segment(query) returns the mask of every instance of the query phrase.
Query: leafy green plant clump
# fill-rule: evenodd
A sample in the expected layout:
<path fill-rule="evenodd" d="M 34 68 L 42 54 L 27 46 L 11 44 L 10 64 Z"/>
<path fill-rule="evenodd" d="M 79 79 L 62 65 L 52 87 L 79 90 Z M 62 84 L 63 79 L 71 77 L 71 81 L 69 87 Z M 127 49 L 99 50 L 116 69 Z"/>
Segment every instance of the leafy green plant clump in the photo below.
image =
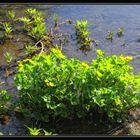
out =
<path fill-rule="evenodd" d="M 4 33 L 4 37 L 8 39 L 11 38 L 10 35 L 12 32 L 11 24 L 9 22 L 5 22 L 4 21 L 3 26 L 5 32 Z"/>
<path fill-rule="evenodd" d="M 41 39 L 41 37 L 42 39 L 45 33 L 46 33 L 47 27 L 46 25 L 45 27 L 45 19 L 41 11 L 40 13 L 38 10 L 32 8 L 28 8 L 26 11 L 26 16 L 25 16 L 21 18 L 19 18 L 19 22 L 20 21 L 23 23 L 24 29 L 27 33 L 28 35 L 32 37 L 37 41 Z"/>
<path fill-rule="evenodd" d="M 98 54 L 97 58 L 92 61 L 91 65 L 74 58 L 68 59 L 63 55 L 59 49 L 52 48 L 49 55 L 42 53 L 35 56 L 31 59 L 26 59 L 19 62 L 18 69 L 18 74 L 16 74 L 15 79 L 16 84 L 19 91 L 19 106 L 24 114 L 28 115 L 31 117 L 45 121 L 49 121 L 49 117 L 54 117 L 71 118 L 76 117 L 80 118 L 84 117 L 89 113 L 91 113 L 97 110 L 105 114 L 111 119 L 115 121 L 120 121 L 126 118 L 127 114 L 131 108 L 135 108 L 139 106 L 140 102 L 139 94 L 140 79 L 140 75 L 135 76 L 131 71 L 133 68 L 129 65 L 129 61 L 133 59 L 130 55 L 125 57 L 121 55 L 119 56 L 114 55 L 112 56 L 105 56 L 104 52 L 100 50 L 96 50 Z"/>
<path fill-rule="evenodd" d="M 94 41 L 88 36 L 92 33 L 90 32 L 89 32 L 87 28 L 89 24 L 90 23 L 86 20 L 82 20 L 82 21 L 77 20 L 75 25 L 77 38 L 77 43 L 80 44 L 80 49 L 86 50 L 90 50 L 91 48 L 91 43 Z"/>
<path fill-rule="evenodd" d="M 7 110 L 7 106 L 6 106 L 11 99 L 11 96 L 7 94 L 7 90 L 0 90 L 0 114 L 2 114 L 6 112 Z"/>
<path fill-rule="evenodd" d="M 112 43 L 113 37 L 113 32 L 109 31 L 108 32 L 106 39 L 111 41 Z"/>
<path fill-rule="evenodd" d="M 58 135 L 52 132 L 49 132 L 41 128 L 40 129 L 34 128 L 33 128 L 26 126 L 27 127 L 29 131 L 29 135 L 34 136 L 44 135 L 47 136 L 51 136 L 54 135 L 52 136 Z M 42 132 L 43 132 L 43 133 L 42 134 Z"/>
<path fill-rule="evenodd" d="M 118 37 L 121 37 L 124 33 L 124 28 L 120 27 L 120 29 L 119 27 L 117 33 Z"/>
<path fill-rule="evenodd" d="M 12 57 L 11 53 L 7 52 L 3 54 L 5 55 L 4 56 L 6 60 L 6 62 L 11 62 L 12 61 Z"/>

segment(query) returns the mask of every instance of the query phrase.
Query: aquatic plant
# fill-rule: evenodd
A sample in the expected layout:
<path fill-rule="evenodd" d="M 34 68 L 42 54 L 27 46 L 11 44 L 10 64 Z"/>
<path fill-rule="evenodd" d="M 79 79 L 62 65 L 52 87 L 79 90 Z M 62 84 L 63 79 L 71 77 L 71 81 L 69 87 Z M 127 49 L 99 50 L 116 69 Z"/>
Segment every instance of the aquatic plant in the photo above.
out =
<path fill-rule="evenodd" d="M 62 32 L 59 32 L 57 29 L 57 34 L 55 33 L 56 29 L 56 26 L 49 29 L 49 32 L 48 30 L 48 26 L 46 26 L 45 18 L 42 12 L 41 12 L 34 8 L 28 8 L 27 10 L 26 8 L 24 15 L 21 17 L 16 17 L 14 11 L 8 11 L 7 15 L 8 17 L 7 22 L 0 22 L 0 24 L 2 27 L 2 32 L 0 36 L 0 43 L 5 43 L 3 42 L 7 40 L 5 39 L 15 39 L 16 35 L 21 34 L 26 35 L 29 37 L 30 37 L 32 43 L 32 47 L 30 46 L 27 47 L 25 44 L 26 54 L 31 53 L 31 52 L 36 50 L 35 47 L 35 46 L 39 47 L 35 44 L 40 41 L 43 46 L 45 47 L 49 47 L 49 48 L 56 45 L 58 43 L 62 50 L 62 46 L 67 43 L 67 41 L 68 35 Z M 55 15 L 54 18 L 55 23 L 58 27 L 58 16 Z M 67 23 L 65 22 L 60 25 Z M 15 40 L 18 41 L 18 40 L 19 39 Z M 47 35 L 47 40 L 46 38 Z M 19 26 L 16 26 L 17 25 Z"/>
<path fill-rule="evenodd" d="M 53 136 L 58 135 L 58 134 L 51 132 L 49 132 L 43 129 L 45 137 L 46 136 Z"/>
<path fill-rule="evenodd" d="M 121 37 L 122 36 L 124 32 L 124 28 L 120 27 L 120 29 L 119 27 L 117 33 L 118 37 Z"/>
<path fill-rule="evenodd" d="M 48 27 L 46 26 L 45 28 L 45 23 L 40 23 L 42 24 L 39 24 L 31 29 L 31 31 L 27 34 L 33 37 L 37 42 L 39 39 L 40 41 L 41 37 L 42 39 L 45 34 Z"/>
<path fill-rule="evenodd" d="M 29 27 L 31 23 L 31 20 L 27 17 L 21 17 L 23 18 L 19 18 L 19 21 L 23 22 L 24 26 L 23 24 L 25 30 L 28 31 L 29 31 L 30 27 Z"/>
<path fill-rule="evenodd" d="M 40 130 L 42 129 L 38 129 L 34 127 L 35 128 L 33 128 L 26 126 L 28 128 L 29 132 L 30 135 L 35 136 L 39 135 L 40 134 Z"/>
<path fill-rule="evenodd" d="M 77 40 L 77 44 L 80 44 L 80 49 L 86 50 L 90 50 L 91 48 L 91 44 L 93 41 L 90 37 L 89 39 L 89 35 L 92 33 L 87 30 L 87 25 L 88 27 L 89 23 L 87 20 L 83 20 L 81 21 L 77 20 L 75 25 L 76 31 Z"/>
<path fill-rule="evenodd" d="M 106 39 L 112 41 L 113 39 L 113 32 L 109 31 L 108 32 Z"/>
<path fill-rule="evenodd" d="M 8 22 L 4 22 L 3 25 L 4 31 L 4 35 L 6 39 L 7 39 L 11 38 L 10 34 L 12 33 L 12 28 L 10 23 Z"/>
<path fill-rule="evenodd" d="M 6 62 L 11 62 L 12 61 L 12 57 L 11 53 L 7 52 L 3 54 L 5 55 L 4 56 L 6 60 Z"/>
<path fill-rule="evenodd" d="M 45 19 L 41 12 L 40 12 L 37 10 L 32 8 L 28 8 L 26 11 L 26 16 L 25 16 L 21 18 L 19 18 L 19 22 L 20 21 L 23 23 L 24 29 L 27 33 L 28 35 L 32 37 L 37 41 L 41 39 L 45 34 L 47 29 L 47 26 L 45 26 Z"/>
<path fill-rule="evenodd" d="M 2 114 L 6 112 L 8 107 L 6 106 L 9 101 L 11 100 L 11 96 L 7 94 L 7 90 L 0 90 L 0 114 Z"/>
<path fill-rule="evenodd" d="M 25 47 L 26 48 L 25 52 L 26 54 L 30 54 L 37 51 L 38 50 L 37 46 L 30 44 L 26 44 Z"/>
<path fill-rule="evenodd" d="M 54 20 L 54 28 L 57 29 L 58 29 L 58 22 L 59 18 L 58 15 L 54 14 L 53 18 Z"/>
<path fill-rule="evenodd" d="M 26 59 L 20 62 L 18 66 L 18 74 L 16 74 L 15 79 L 16 84 L 19 91 L 19 107 L 21 111 L 26 116 L 32 117 L 38 120 L 42 120 L 48 122 L 52 118 L 60 117 L 63 118 L 73 118 L 75 117 L 82 118 L 86 116 L 91 112 L 94 116 L 94 111 L 98 112 L 102 112 L 104 116 L 108 116 L 112 121 L 121 121 L 127 118 L 127 114 L 131 108 L 139 107 L 140 103 L 139 91 L 140 81 L 140 74 L 135 76 L 130 70 L 134 69 L 129 65 L 129 61 L 133 59 L 131 56 L 115 56 L 117 55 L 109 56 L 105 56 L 105 53 L 100 50 L 96 50 L 98 55 L 96 59 L 92 61 L 91 65 L 85 62 L 82 62 L 74 58 L 68 59 L 63 55 L 59 49 L 52 48 L 50 54 L 46 55 L 44 52 L 40 54 L 36 55 L 31 59 Z"/>
<path fill-rule="evenodd" d="M 49 132 L 45 130 L 42 128 L 38 129 L 34 127 L 35 128 L 33 128 L 26 126 L 27 127 L 29 131 L 29 135 L 34 136 L 43 135 L 48 136 L 50 136 L 54 135 L 52 136 L 56 135 L 58 135 L 52 132 Z M 44 131 L 44 134 L 43 133 Z"/>
<path fill-rule="evenodd" d="M 11 11 L 8 11 L 8 18 L 12 20 L 15 20 L 15 13 L 12 9 Z"/>
<path fill-rule="evenodd" d="M 26 11 L 26 13 L 32 17 L 33 16 L 37 15 L 38 13 L 37 9 L 33 8 L 28 8 Z"/>

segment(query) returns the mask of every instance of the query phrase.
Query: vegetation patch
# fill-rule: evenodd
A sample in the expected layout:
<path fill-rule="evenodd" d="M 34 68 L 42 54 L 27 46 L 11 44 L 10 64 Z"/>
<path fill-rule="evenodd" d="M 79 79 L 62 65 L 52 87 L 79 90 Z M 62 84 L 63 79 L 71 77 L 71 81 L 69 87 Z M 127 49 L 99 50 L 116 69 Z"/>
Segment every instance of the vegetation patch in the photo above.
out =
<path fill-rule="evenodd" d="M 93 40 L 88 36 L 92 33 L 88 31 L 87 27 L 89 24 L 90 23 L 86 20 L 82 20 L 82 21 L 77 20 L 75 25 L 77 38 L 77 44 L 81 45 L 80 46 L 81 51 L 82 50 L 86 50 L 87 51 L 91 49 L 91 45 L 93 41 Z"/>
<path fill-rule="evenodd" d="M 129 61 L 133 59 L 131 56 L 118 56 L 114 55 L 110 56 L 105 56 L 105 53 L 100 50 L 96 50 L 98 55 L 96 59 L 91 62 L 90 66 L 88 63 L 79 61 L 79 60 L 74 58 L 68 59 L 63 55 L 59 49 L 52 48 L 49 56 L 43 52 L 35 56 L 31 59 L 26 59 L 19 62 L 18 70 L 18 74 L 16 74 L 15 79 L 16 84 L 19 91 L 19 106 L 21 110 L 25 115 L 41 120 L 48 122 L 52 118 L 60 117 L 61 118 L 73 118 L 75 117 L 82 118 L 86 116 L 90 113 L 94 114 L 95 110 L 96 111 L 100 112 L 103 116 L 106 115 L 113 121 L 120 122 L 127 118 L 129 110 L 133 108 L 139 107 L 140 101 L 139 93 L 140 79 L 140 75 L 134 75 L 132 71 L 134 69 L 129 65 Z"/>
<path fill-rule="evenodd" d="M 10 101 L 11 97 L 12 96 L 8 95 L 6 90 L 0 90 L 0 115 L 1 115 L 7 112 L 8 108 L 8 102 Z"/>

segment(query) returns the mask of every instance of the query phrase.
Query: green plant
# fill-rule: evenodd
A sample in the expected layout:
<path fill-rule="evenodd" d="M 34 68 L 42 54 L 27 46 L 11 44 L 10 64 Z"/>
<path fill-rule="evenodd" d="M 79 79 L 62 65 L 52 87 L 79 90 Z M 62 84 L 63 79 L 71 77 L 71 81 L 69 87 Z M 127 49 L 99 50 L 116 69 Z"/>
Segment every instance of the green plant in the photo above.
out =
<path fill-rule="evenodd" d="M 15 32 L 18 31 L 17 24 L 19 20 L 19 19 L 20 18 L 16 17 L 16 13 L 12 10 L 11 10 L 7 12 L 7 19 L 8 17 L 7 21 L 10 22 L 11 25 L 10 25 L 13 33 L 17 33 Z"/>
<path fill-rule="evenodd" d="M 15 12 L 13 11 L 8 11 L 8 17 L 9 19 L 14 20 L 15 18 Z"/>
<path fill-rule="evenodd" d="M 3 26 L 5 33 L 4 31 L 5 38 L 10 38 L 10 35 L 12 32 L 11 24 L 9 22 L 5 22 L 4 24 L 3 22 Z"/>
<path fill-rule="evenodd" d="M 55 27 L 52 29 L 50 29 L 50 32 L 47 32 L 48 28 L 46 25 L 45 17 L 42 12 L 41 12 L 36 9 L 32 8 L 28 8 L 27 10 L 26 8 L 24 15 L 21 17 L 16 17 L 14 11 L 8 11 L 8 17 L 7 22 L 0 22 L 0 24 L 2 27 L 4 31 L 5 32 L 2 32 L 0 36 L 1 40 L 1 44 L 2 43 L 6 40 L 4 39 L 8 39 L 12 37 L 14 38 L 17 33 L 24 34 L 22 35 L 27 35 L 31 40 L 32 41 L 35 43 L 41 40 L 41 41 L 43 40 L 46 46 L 49 44 L 47 44 L 49 41 L 51 45 L 56 44 L 56 42 L 60 42 L 61 46 L 64 44 L 62 43 L 66 41 L 65 38 L 66 38 L 63 34 L 63 33 L 56 34 L 56 35 L 51 32 L 52 31 L 53 31 Z M 54 19 L 56 21 L 54 22 L 58 24 L 58 18 L 56 15 Z M 46 41 L 44 38 L 45 36 L 49 36 L 49 40 Z M 12 35 L 14 36 L 9 36 Z M 18 42 L 18 39 L 17 40 Z"/>
<path fill-rule="evenodd" d="M 53 18 L 54 20 L 54 28 L 57 29 L 58 29 L 58 22 L 59 18 L 58 15 L 54 14 Z"/>
<path fill-rule="evenodd" d="M 108 31 L 108 33 L 106 39 L 112 41 L 113 39 L 113 32 Z"/>
<path fill-rule="evenodd" d="M 33 128 L 26 126 L 28 128 L 29 132 L 30 135 L 34 136 L 43 135 L 47 136 L 58 135 L 52 132 L 49 132 L 41 128 L 40 129 L 34 128 L 36 127 Z M 43 130 L 44 134 L 42 132 Z"/>
<path fill-rule="evenodd" d="M 29 16 L 30 21 L 31 19 L 31 25 L 30 23 L 31 27 L 31 28 L 29 32 L 28 33 L 28 34 L 37 40 L 41 39 L 45 34 L 47 29 L 47 26 L 45 26 L 45 20 L 41 12 L 40 12 L 35 9 L 30 8 L 26 10 L 26 11 Z"/>
<path fill-rule="evenodd" d="M 120 27 L 122 28 L 118 28 L 117 34 L 119 38 L 120 37 L 122 36 L 124 32 L 124 28 Z"/>
<path fill-rule="evenodd" d="M 56 23 L 58 22 L 59 18 L 60 17 L 56 14 L 54 14 L 53 18 Z"/>
<path fill-rule="evenodd" d="M 80 20 L 82 21 L 77 20 L 76 23 L 75 27 L 77 27 L 75 28 L 81 31 L 86 31 L 88 29 L 86 29 L 89 24 L 90 23 L 86 20 Z"/>
<path fill-rule="evenodd" d="M 103 111 L 107 113 L 110 118 L 114 119 L 119 122 L 120 121 L 125 120 L 123 119 L 127 117 L 127 114 L 131 108 L 135 107 L 134 108 L 139 106 L 139 101 L 140 99 L 138 93 L 139 93 L 140 79 L 140 75 L 135 76 L 132 72 L 130 73 L 133 69 L 132 67 L 128 65 L 128 62 L 134 58 L 130 56 L 123 57 L 125 56 L 119 55 L 121 56 L 112 55 L 114 56 L 105 57 L 103 52 L 99 50 L 96 52 L 98 53 L 98 57 L 97 59 L 93 61 L 94 67 L 92 68 L 96 70 L 93 73 L 97 74 L 98 79 L 94 81 L 99 83 L 97 87 L 94 91 L 95 95 L 95 97 L 93 97 L 94 101 Z"/>
<path fill-rule="evenodd" d="M 115 55 L 111 56 L 106 56 L 101 50 L 97 50 L 98 55 L 96 59 L 92 61 L 91 65 L 80 61 L 74 58 L 68 59 L 63 55 L 59 49 L 52 48 L 49 55 L 42 53 L 33 57 L 32 59 L 26 59 L 19 63 L 18 70 L 19 73 L 15 75 L 15 80 L 17 87 L 19 91 L 19 107 L 24 114 L 25 115 L 41 120 L 48 122 L 50 117 L 54 117 L 71 118 L 76 117 L 81 118 L 96 110 L 105 114 L 111 119 L 115 121 L 120 121 L 127 117 L 127 114 L 131 108 L 139 107 L 140 101 L 139 94 L 140 78 L 140 74 L 136 76 L 131 72 L 129 71 L 133 69 L 128 63 L 133 58 L 130 56 L 123 57 L 122 55 L 118 56 Z"/>
<path fill-rule="evenodd" d="M 11 62 L 12 61 L 12 57 L 10 53 L 9 52 L 6 52 L 5 54 L 4 52 L 4 56 L 6 60 L 6 62 Z"/>
<path fill-rule="evenodd" d="M 24 26 L 24 30 L 27 31 L 27 34 L 32 37 L 37 41 L 41 39 L 45 35 L 47 28 L 47 26 L 45 26 L 45 20 L 42 14 L 42 13 L 35 9 L 31 8 L 30 8 L 26 10 L 27 15 L 19 19 L 23 24 Z"/>
<path fill-rule="evenodd" d="M 7 110 L 7 106 L 6 106 L 9 101 L 10 101 L 11 97 L 11 96 L 8 95 L 6 90 L 0 90 L 0 113 L 3 113 Z"/>
<path fill-rule="evenodd" d="M 40 23 L 42 24 L 39 24 L 31 29 L 31 31 L 27 34 L 31 36 L 38 41 L 39 40 L 44 37 L 45 34 L 48 27 L 46 26 L 45 28 L 45 23 Z"/>
<path fill-rule="evenodd" d="M 89 23 L 87 20 L 83 20 L 81 21 L 77 20 L 75 25 L 77 38 L 77 43 L 80 44 L 80 48 L 84 50 L 90 50 L 91 48 L 91 44 L 93 41 L 90 37 L 89 39 L 89 35 L 92 33 L 87 30 L 87 25 L 88 27 Z"/>
<path fill-rule="evenodd" d="M 31 23 L 31 20 L 27 17 L 23 17 L 18 19 L 20 20 L 19 21 L 23 22 L 24 26 L 24 29 L 28 31 L 30 30 L 30 27 L 29 27 Z"/>
<path fill-rule="evenodd" d="M 24 81 L 22 79 L 22 75 L 18 74 L 15 80 L 17 84 L 18 88 L 21 92 L 20 97 L 20 104 L 22 109 L 25 113 L 23 114 L 28 115 L 28 114 L 33 117 L 38 118 L 44 121 L 48 121 L 49 120 L 49 116 L 58 116 L 67 117 L 73 115 L 74 112 L 73 107 L 69 106 L 72 104 L 78 104 L 73 100 L 77 100 L 77 98 L 72 92 L 70 88 L 66 91 L 67 89 L 66 87 L 69 87 L 69 82 L 73 79 L 68 79 L 71 74 L 71 72 L 70 72 L 73 68 L 72 69 L 70 65 L 67 71 L 65 66 L 72 64 L 72 67 L 74 66 L 74 63 L 77 68 L 80 61 L 73 59 L 69 62 L 61 53 L 59 50 L 52 49 L 52 53 L 48 56 L 43 53 L 39 55 L 35 58 L 36 60 L 35 61 L 30 59 L 25 59 L 23 63 L 28 61 L 31 62 L 32 60 L 33 67 L 35 66 L 36 67 L 34 70 L 29 66 L 26 67 L 28 68 L 24 71 L 24 64 L 20 63 L 19 65 L 19 69 L 20 73 L 21 71 L 27 72 L 28 70 L 28 76 L 32 79 L 31 81 L 30 80 L 26 80 L 23 82 L 25 90 L 28 89 L 24 93 L 23 85 L 21 85 L 20 81 Z M 29 83 L 27 83 L 27 81 L 31 82 L 35 83 L 30 85 L 32 86 L 30 90 L 34 90 L 35 95 L 31 96 L 33 95 L 28 94 L 28 90 Z M 60 70 L 59 65 L 61 59 L 65 59 L 63 66 L 63 71 Z M 31 72 L 32 70 L 34 71 L 34 75 L 35 77 L 33 79 L 29 76 Z M 33 111 L 36 107 L 37 111 L 34 112 L 30 111 L 33 109 Z M 66 100 L 69 104 L 62 103 Z M 53 76 L 57 75 L 56 81 Z M 69 92 L 70 93 L 66 96 L 65 97 L 66 92 Z M 31 97 L 30 102 L 28 99 L 29 95 Z M 23 108 L 26 103 L 27 109 Z M 56 92 L 56 94 L 52 95 L 52 92 Z M 69 112 L 69 108 L 72 108 L 71 112 Z M 63 77 L 63 81 L 61 78 L 61 73 Z M 24 79 L 28 78 L 25 75 Z M 51 100 L 56 100 L 56 102 L 54 101 L 51 102 Z M 57 83 L 59 86 L 56 87 Z M 40 84 L 39 88 L 38 84 Z M 36 105 L 38 105 L 37 109 Z M 48 112 L 47 114 L 44 112 Z M 36 81 L 33 82 L 32 80 Z M 59 75 L 56 74 L 59 73 Z M 45 62 L 46 64 L 43 63 Z M 46 73 L 45 75 L 43 74 Z M 28 100 L 29 102 L 26 101 Z M 29 107 L 32 106 L 31 108 Z"/>
<path fill-rule="evenodd" d="M 53 136 L 51 135 L 55 136 L 53 135 L 59 135 L 52 132 L 49 132 L 43 129 L 43 131 L 45 134 L 45 136 Z"/>
<path fill-rule="evenodd" d="M 39 135 L 41 130 L 42 129 L 33 128 L 26 126 L 28 128 L 29 132 L 30 135 L 35 136 Z"/>
<path fill-rule="evenodd" d="M 38 12 L 37 9 L 33 8 L 28 8 L 26 11 L 26 13 L 32 16 L 37 15 Z"/>
<path fill-rule="evenodd" d="M 29 45 L 25 45 L 26 50 L 25 51 L 26 54 L 30 54 L 37 51 L 38 49 L 35 45 L 27 44 Z"/>

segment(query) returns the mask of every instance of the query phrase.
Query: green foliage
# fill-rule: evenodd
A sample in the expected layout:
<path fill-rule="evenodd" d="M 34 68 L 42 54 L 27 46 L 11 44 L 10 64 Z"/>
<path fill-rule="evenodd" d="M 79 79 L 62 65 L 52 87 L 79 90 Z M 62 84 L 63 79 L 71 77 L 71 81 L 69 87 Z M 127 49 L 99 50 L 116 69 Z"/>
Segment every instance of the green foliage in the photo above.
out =
<path fill-rule="evenodd" d="M 88 29 L 86 29 L 89 24 L 90 23 L 86 20 L 82 20 L 82 21 L 77 20 L 76 23 L 76 29 L 77 29 L 81 31 L 86 31 Z"/>
<path fill-rule="evenodd" d="M 92 61 L 94 62 L 92 64 L 93 72 L 91 73 L 95 74 L 94 81 L 95 85 L 96 83 L 96 88 L 92 91 L 95 95 L 93 96 L 93 100 L 103 111 L 107 113 L 110 118 L 114 119 L 119 122 L 125 118 L 130 109 L 134 107 L 134 108 L 139 106 L 140 96 L 139 98 L 138 92 L 139 94 L 140 79 L 140 75 L 136 76 L 131 72 L 129 71 L 133 69 L 128 63 L 129 61 L 133 59 L 130 55 L 125 57 L 121 55 L 119 56 L 114 55 L 112 56 L 105 57 L 103 52 L 100 51 L 100 50 L 96 52 L 99 54 L 97 59 Z"/>
<path fill-rule="evenodd" d="M 27 33 L 28 35 L 32 37 L 37 41 L 41 39 L 45 35 L 47 28 L 47 26 L 45 26 L 45 19 L 42 14 L 42 13 L 36 10 L 37 9 L 30 8 L 26 10 L 26 15 L 24 17 L 20 18 L 19 17 L 19 21 L 21 21 L 23 23 L 24 29 Z"/>
<path fill-rule="evenodd" d="M 44 45 L 48 45 L 47 43 L 49 42 L 52 46 L 52 44 L 56 44 L 56 42 L 58 42 L 62 45 L 59 46 L 62 46 L 66 41 L 65 37 L 64 37 L 63 33 L 57 34 L 52 34 L 54 29 L 55 30 L 58 26 L 58 18 L 56 15 L 54 19 L 55 23 L 56 26 L 52 28 L 49 31 L 51 32 L 47 32 L 48 28 L 48 26 L 46 26 L 46 20 L 44 16 L 41 12 L 36 9 L 32 8 L 29 8 L 25 10 L 25 12 L 22 17 L 16 17 L 15 12 L 13 11 L 8 11 L 7 13 L 7 17 L 8 17 L 6 22 L 0 22 L 0 27 L 1 25 L 2 29 L 0 37 L 1 43 L 2 43 L 7 39 L 15 39 L 18 32 L 18 34 L 22 35 L 22 34 L 27 36 L 30 37 L 32 43 L 32 41 L 35 43 L 41 40 L 45 40 L 45 43 Z M 46 40 L 43 38 L 47 35 L 49 36 L 49 40 Z M 16 40 L 19 41 L 19 39 Z"/>
<path fill-rule="evenodd" d="M 31 20 L 27 17 L 21 17 L 23 18 L 19 18 L 19 21 L 23 22 L 24 26 L 24 30 L 25 28 L 28 32 L 30 28 L 31 27 L 29 27 L 31 23 Z"/>
<path fill-rule="evenodd" d="M 11 62 L 12 61 L 12 57 L 10 53 L 9 52 L 6 52 L 5 54 L 4 52 L 4 56 L 6 60 L 6 62 Z"/>
<path fill-rule="evenodd" d="M 4 113 L 6 111 L 7 107 L 6 106 L 9 101 L 10 101 L 11 97 L 11 96 L 8 95 L 6 90 L 0 90 L 0 113 Z"/>
<path fill-rule="evenodd" d="M 26 11 L 27 14 L 33 16 L 38 14 L 38 11 L 34 8 L 28 8 Z"/>
<path fill-rule="evenodd" d="M 112 41 L 113 39 L 113 32 L 108 31 L 108 33 L 106 39 Z"/>
<path fill-rule="evenodd" d="M 38 48 L 36 46 L 29 44 L 27 45 L 25 45 L 26 50 L 25 51 L 26 54 L 30 54 L 37 51 Z"/>
<path fill-rule="evenodd" d="M 84 50 L 90 50 L 91 48 L 91 44 L 93 41 L 90 37 L 89 39 L 89 35 L 92 33 L 87 30 L 87 25 L 88 27 L 89 23 L 87 20 L 83 20 L 81 21 L 77 20 L 75 25 L 77 38 L 77 43 L 80 44 L 80 48 Z"/>
<path fill-rule="evenodd" d="M 5 38 L 10 38 L 10 34 L 12 33 L 12 28 L 10 23 L 8 22 L 4 22 L 3 25 L 4 30 L 5 32 L 4 31 Z"/>
<path fill-rule="evenodd" d="M 31 32 L 27 33 L 34 38 L 34 39 L 39 40 L 42 38 L 44 37 L 42 36 L 44 36 L 47 29 L 47 27 L 45 27 L 45 23 L 41 23 L 37 25 L 31 29 Z"/>
<path fill-rule="evenodd" d="M 45 136 L 49 136 L 54 135 L 52 136 L 59 135 L 52 132 L 49 132 L 43 129 L 43 130 L 45 134 Z"/>
<path fill-rule="evenodd" d="M 15 12 L 13 11 L 8 11 L 8 17 L 9 19 L 14 20 L 15 18 Z"/>
<path fill-rule="evenodd" d="M 33 136 L 44 135 L 47 136 L 58 135 L 52 132 L 49 132 L 41 128 L 42 129 L 33 128 L 26 126 L 28 128 L 29 132 L 30 135 Z M 42 134 L 41 130 L 42 132 L 43 130 L 44 134 Z"/>
<path fill-rule="evenodd" d="M 54 29 L 58 29 L 58 22 L 59 18 L 57 14 L 54 14 L 53 18 L 54 20 Z"/>
<path fill-rule="evenodd" d="M 129 109 L 133 108 L 138 107 L 140 103 L 140 99 L 138 95 L 140 83 L 140 75 L 136 76 L 131 72 L 129 71 L 133 69 L 128 63 L 133 58 L 129 56 L 124 57 L 123 55 L 117 56 L 116 55 L 110 56 L 105 56 L 105 53 L 100 50 L 96 50 L 98 54 L 97 59 L 93 60 L 91 65 L 80 61 L 74 58 L 68 59 L 63 55 L 59 49 L 52 49 L 49 55 L 42 53 L 33 57 L 32 59 L 26 59 L 19 63 L 18 70 L 19 73 L 15 76 L 15 80 L 17 87 L 19 91 L 19 103 L 21 110 L 25 115 L 39 119 L 45 121 L 49 121 L 49 117 L 53 117 L 57 116 L 65 118 L 76 117 L 80 118 L 86 116 L 89 112 L 94 111 L 98 108 L 102 112 L 108 115 L 109 118 L 115 121 L 119 121 L 126 117 L 125 115 L 128 113 Z"/>
<path fill-rule="evenodd" d="M 124 28 L 120 27 L 122 28 L 118 28 L 117 34 L 119 38 L 120 37 L 122 36 L 124 32 Z"/>
<path fill-rule="evenodd" d="M 54 14 L 53 18 L 56 25 L 58 23 L 59 17 L 57 14 Z"/>
<path fill-rule="evenodd" d="M 35 136 L 36 136 L 40 134 L 40 130 L 42 129 L 33 128 L 26 126 L 28 128 L 30 135 Z"/>

